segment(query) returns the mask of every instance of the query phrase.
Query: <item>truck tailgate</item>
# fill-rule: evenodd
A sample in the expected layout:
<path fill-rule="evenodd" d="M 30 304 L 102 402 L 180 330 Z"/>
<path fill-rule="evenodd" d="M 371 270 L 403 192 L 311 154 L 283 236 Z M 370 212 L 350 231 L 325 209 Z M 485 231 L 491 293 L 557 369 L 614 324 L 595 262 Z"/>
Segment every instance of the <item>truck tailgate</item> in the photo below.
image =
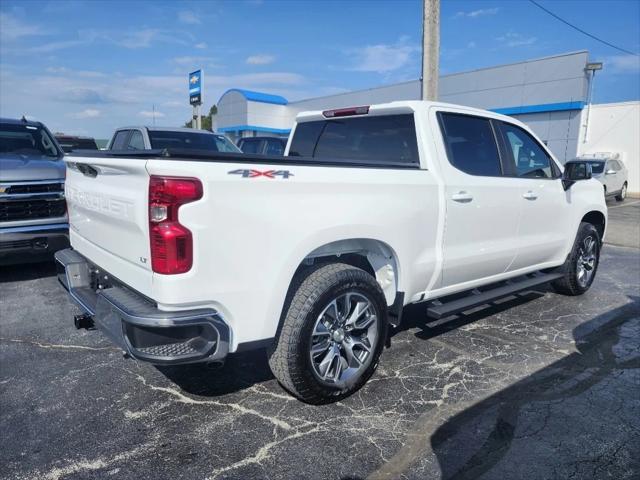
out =
<path fill-rule="evenodd" d="M 148 194 L 149 176 L 145 168 L 147 160 L 143 158 L 103 157 L 67 157 L 67 176 L 65 190 L 68 206 L 71 242 L 73 247 L 96 264 L 107 266 L 111 274 L 126 282 L 143 293 L 149 293 L 153 276 L 149 259 L 150 249 L 148 230 Z"/>

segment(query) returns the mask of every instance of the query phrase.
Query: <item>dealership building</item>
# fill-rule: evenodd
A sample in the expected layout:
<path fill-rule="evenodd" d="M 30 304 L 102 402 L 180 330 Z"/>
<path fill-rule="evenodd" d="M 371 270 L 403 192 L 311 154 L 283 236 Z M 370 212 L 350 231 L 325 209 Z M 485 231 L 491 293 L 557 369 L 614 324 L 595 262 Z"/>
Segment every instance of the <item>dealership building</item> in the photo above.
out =
<path fill-rule="evenodd" d="M 640 192 L 638 162 L 638 132 L 640 117 L 640 102 L 588 106 L 589 90 L 593 72 L 587 68 L 589 60 L 587 50 L 441 76 L 439 80 L 439 101 L 481 108 L 515 117 L 531 127 L 562 162 L 584 154 L 602 153 L 617 156 L 628 165 L 630 178 L 629 192 Z M 420 100 L 421 90 L 420 79 L 392 85 L 290 102 L 282 96 L 239 89 L 228 90 L 219 98 L 216 129 L 234 139 L 264 135 L 287 136 L 298 112 L 310 110 L 321 110 L 404 100 Z M 602 134 L 612 128 L 619 130 L 615 136 L 626 140 L 625 145 L 603 141 Z"/>

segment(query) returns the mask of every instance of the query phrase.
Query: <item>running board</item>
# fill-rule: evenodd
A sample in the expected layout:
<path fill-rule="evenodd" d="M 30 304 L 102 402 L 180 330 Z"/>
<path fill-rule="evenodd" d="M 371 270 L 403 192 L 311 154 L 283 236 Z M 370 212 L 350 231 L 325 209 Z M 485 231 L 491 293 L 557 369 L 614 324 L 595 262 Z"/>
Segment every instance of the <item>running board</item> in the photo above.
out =
<path fill-rule="evenodd" d="M 468 310 L 472 308 L 486 304 L 496 300 L 533 287 L 553 281 L 562 277 L 563 273 L 549 273 L 545 274 L 538 274 L 516 282 L 507 283 L 489 290 L 476 293 L 476 290 L 466 296 L 437 305 L 430 306 L 427 310 L 427 317 L 435 319 L 439 319 Z"/>

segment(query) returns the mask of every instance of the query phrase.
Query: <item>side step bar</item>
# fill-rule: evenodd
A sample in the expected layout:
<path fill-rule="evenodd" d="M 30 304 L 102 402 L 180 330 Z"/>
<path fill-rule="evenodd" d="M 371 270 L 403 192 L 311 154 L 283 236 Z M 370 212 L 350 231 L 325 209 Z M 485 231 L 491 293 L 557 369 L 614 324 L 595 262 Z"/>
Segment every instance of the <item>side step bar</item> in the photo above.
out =
<path fill-rule="evenodd" d="M 435 319 L 439 319 L 465 311 L 475 307 L 489 303 L 493 301 L 533 287 L 547 283 L 562 277 L 564 273 L 549 273 L 545 274 L 537 274 L 520 281 L 503 284 L 492 289 L 476 293 L 472 293 L 466 296 L 451 301 L 428 307 L 427 312 L 427 317 Z"/>

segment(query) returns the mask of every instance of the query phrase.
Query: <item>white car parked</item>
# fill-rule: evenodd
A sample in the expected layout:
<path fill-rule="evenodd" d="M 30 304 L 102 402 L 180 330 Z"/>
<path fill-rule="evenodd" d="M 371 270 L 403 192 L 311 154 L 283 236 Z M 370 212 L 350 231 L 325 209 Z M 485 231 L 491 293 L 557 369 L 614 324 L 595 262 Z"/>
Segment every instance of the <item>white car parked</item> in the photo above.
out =
<path fill-rule="evenodd" d="M 605 197 L 614 197 L 617 201 L 622 202 L 626 198 L 628 183 L 628 172 L 624 164 L 621 160 L 604 158 L 597 160 L 589 160 L 592 172 L 592 176 L 602 183 L 604 190 Z"/>
<path fill-rule="evenodd" d="M 78 327 L 95 324 L 130 356 L 159 365 L 219 361 L 231 353 L 266 346 L 272 371 L 284 388 L 307 403 L 335 401 L 359 389 L 375 371 L 390 327 L 400 324 L 403 305 L 427 301 L 427 316 L 442 318 L 549 281 L 562 294 L 579 295 L 587 291 L 595 278 L 608 214 L 600 184 L 591 178 L 587 162 L 578 162 L 564 168 L 525 125 L 512 118 L 477 109 L 432 102 L 406 101 L 370 106 L 299 114 L 283 157 L 239 155 L 230 153 L 194 154 L 168 148 L 158 157 L 145 152 L 102 152 L 89 156 L 68 156 L 66 189 L 72 248 L 56 255 L 65 272 L 59 279 L 87 314 L 75 318 Z"/>

